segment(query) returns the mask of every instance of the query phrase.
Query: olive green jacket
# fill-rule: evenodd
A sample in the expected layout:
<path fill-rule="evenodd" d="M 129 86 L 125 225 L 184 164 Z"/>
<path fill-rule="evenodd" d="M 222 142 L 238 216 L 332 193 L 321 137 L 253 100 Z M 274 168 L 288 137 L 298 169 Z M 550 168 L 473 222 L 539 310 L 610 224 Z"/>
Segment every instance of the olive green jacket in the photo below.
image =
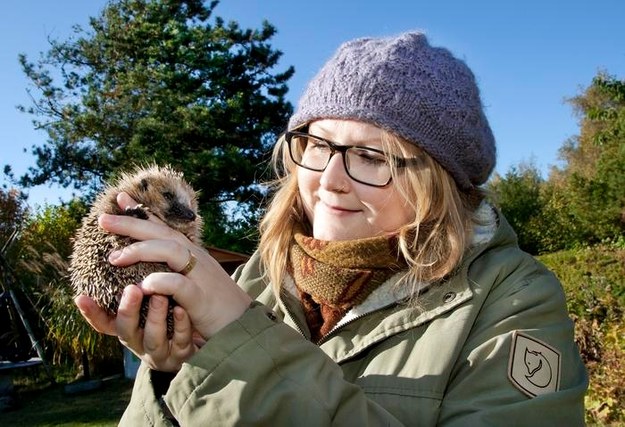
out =
<path fill-rule="evenodd" d="M 583 397 L 588 385 L 586 372 L 573 339 L 573 325 L 566 312 L 565 297 L 559 281 L 542 265 L 518 248 L 515 234 L 502 216 L 493 238 L 471 249 L 456 274 L 446 282 L 425 288 L 414 305 L 394 302 L 404 298 L 390 289 L 399 276 L 386 283 L 317 345 L 303 338 L 309 334 L 298 300 L 287 291 L 278 302 L 260 275 L 257 254 L 235 276 L 238 282 L 257 302 L 239 319 L 218 333 L 179 370 L 159 404 L 152 384 L 150 369 L 140 367 L 130 403 L 122 419 L 121 425 L 170 425 L 174 417 L 183 426 L 271 425 L 316 426 L 390 426 L 401 425 L 426 426 L 582 426 L 584 418 Z"/>

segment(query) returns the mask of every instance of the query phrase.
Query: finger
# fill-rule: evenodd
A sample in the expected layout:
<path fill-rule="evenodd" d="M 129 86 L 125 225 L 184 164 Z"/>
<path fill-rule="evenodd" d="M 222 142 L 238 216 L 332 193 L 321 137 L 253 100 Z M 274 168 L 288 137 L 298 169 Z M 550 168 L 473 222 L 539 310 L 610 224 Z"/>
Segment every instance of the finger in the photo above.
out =
<path fill-rule="evenodd" d="M 135 285 L 130 285 L 125 288 L 121 298 L 116 319 L 116 328 L 120 341 L 126 346 L 130 348 L 138 354 L 143 354 L 143 331 L 139 326 L 140 310 L 144 295 L 140 288 Z"/>
<path fill-rule="evenodd" d="M 118 215 L 102 214 L 98 219 L 99 226 L 110 233 L 118 235 L 131 237 L 137 240 L 162 239 L 186 239 L 183 235 L 175 231 L 160 221 L 148 221 L 130 216 Z"/>
<path fill-rule="evenodd" d="M 153 273 L 147 276 L 141 284 L 142 290 L 147 294 L 155 294 L 171 295 L 179 305 L 186 309 L 192 320 L 194 326 L 205 340 L 225 326 L 241 316 L 249 306 L 251 299 L 226 273 L 223 278 L 218 278 L 219 272 L 212 271 L 210 285 L 205 282 L 198 283 L 189 277 L 174 273 Z M 195 269 L 191 274 L 195 274 L 199 277 L 204 277 L 207 273 Z"/>
<path fill-rule="evenodd" d="M 190 319 L 186 311 L 181 306 L 176 306 L 174 309 L 174 332 L 171 343 L 171 353 L 172 357 L 181 361 L 188 359 L 195 351 L 193 339 L 193 331 Z"/>
<path fill-rule="evenodd" d="M 117 202 L 119 207 L 123 210 L 127 209 L 128 208 L 132 208 L 138 205 L 138 202 L 133 199 L 132 198 L 128 193 L 124 192 L 120 192 L 117 196 Z"/>
<path fill-rule="evenodd" d="M 136 207 L 140 204 L 132 198 L 128 193 L 124 192 L 120 192 L 117 196 L 117 202 L 119 207 L 123 210 L 131 209 Z M 163 224 L 164 222 L 150 211 L 149 209 L 144 209 L 148 215 L 148 220 Z"/>
<path fill-rule="evenodd" d="M 98 306 L 93 299 L 85 295 L 79 295 L 74 300 L 74 301 L 82 315 L 91 326 L 98 332 L 113 336 L 117 335 L 114 317 L 107 314 L 106 311 Z"/>
<path fill-rule="evenodd" d="M 181 271 L 187 264 L 190 260 L 191 254 L 190 250 L 184 245 L 173 240 L 167 240 L 153 239 L 148 241 L 139 241 L 125 247 L 120 250 L 112 252 L 109 256 L 109 262 L 116 266 L 126 266 L 134 264 L 138 262 L 157 262 L 166 263 L 171 270 L 175 272 Z"/>
<path fill-rule="evenodd" d="M 149 309 L 144 330 L 144 334 L 143 345 L 145 352 L 149 354 L 153 360 L 157 361 L 166 359 L 169 348 L 169 343 L 167 337 L 167 325 L 168 299 L 161 295 L 152 295 L 150 298 Z"/>
<path fill-rule="evenodd" d="M 201 334 L 196 330 L 194 330 L 192 334 L 192 340 L 196 348 L 201 348 L 206 344 L 207 340 L 201 336 Z"/>

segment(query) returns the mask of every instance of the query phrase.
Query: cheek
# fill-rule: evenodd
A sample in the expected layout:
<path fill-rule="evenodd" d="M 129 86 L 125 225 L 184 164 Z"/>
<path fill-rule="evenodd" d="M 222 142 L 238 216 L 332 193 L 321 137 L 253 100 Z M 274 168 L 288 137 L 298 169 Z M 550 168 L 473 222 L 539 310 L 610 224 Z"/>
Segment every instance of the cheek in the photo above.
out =
<path fill-rule="evenodd" d="M 393 232 L 402 226 L 412 221 L 414 217 L 414 213 L 411 207 L 407 204 L 403 198 L 396 193 L 392 193 L 386 198 L 379 201 L 375 207 L 377 223 L 384 231 Z"/>
<path fill-rule="evenodd" d="M 319 173 L 311 171 L 301 168 L 297 168 L 297 174 L 298 186 L 300 193 L 302 197 L 310 198 L 314 192 L 316 192 L 319 187 Z"/>

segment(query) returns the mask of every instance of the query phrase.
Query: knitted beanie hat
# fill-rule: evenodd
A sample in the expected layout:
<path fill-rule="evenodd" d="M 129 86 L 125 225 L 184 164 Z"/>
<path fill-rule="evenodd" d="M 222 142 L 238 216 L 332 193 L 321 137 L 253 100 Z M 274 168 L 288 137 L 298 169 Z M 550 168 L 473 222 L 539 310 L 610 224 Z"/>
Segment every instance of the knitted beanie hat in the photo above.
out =
<path fill-rule="evenodd" d="M 416 144 L 437 161 L 453 176 L 459 187 L 466 190 L 484 183 L 494 168 L 496 153 L 494 138 L 483 111 L 478 88 L 473 74 L 466 64 L 452 55 L 447 49 L 430 46 L 424 33 L 412 32 L 389 38 L 363 38 L 344 43 L 308 85 L 288 126 L 291 130 L 317 119 L 352 119 L 371 123 Z"/>

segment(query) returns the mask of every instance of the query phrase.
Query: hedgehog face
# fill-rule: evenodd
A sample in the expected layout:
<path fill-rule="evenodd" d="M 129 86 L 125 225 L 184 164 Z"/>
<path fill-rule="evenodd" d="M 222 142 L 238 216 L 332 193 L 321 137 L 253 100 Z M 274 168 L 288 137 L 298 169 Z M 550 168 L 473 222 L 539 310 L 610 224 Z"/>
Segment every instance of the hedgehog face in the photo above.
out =
<path fill-rule="evenodd" d="M 152 213 L 174 229 L 184 234 L 192 240 L 197 242 L 201 220 L 197 213 L 198 207 L 196 193 L 180 174 L 168 168 L 152 167 L 135 176 L 126 188 L 120 189 L 126 192 L 136 201 L 149 209 Z"/>

